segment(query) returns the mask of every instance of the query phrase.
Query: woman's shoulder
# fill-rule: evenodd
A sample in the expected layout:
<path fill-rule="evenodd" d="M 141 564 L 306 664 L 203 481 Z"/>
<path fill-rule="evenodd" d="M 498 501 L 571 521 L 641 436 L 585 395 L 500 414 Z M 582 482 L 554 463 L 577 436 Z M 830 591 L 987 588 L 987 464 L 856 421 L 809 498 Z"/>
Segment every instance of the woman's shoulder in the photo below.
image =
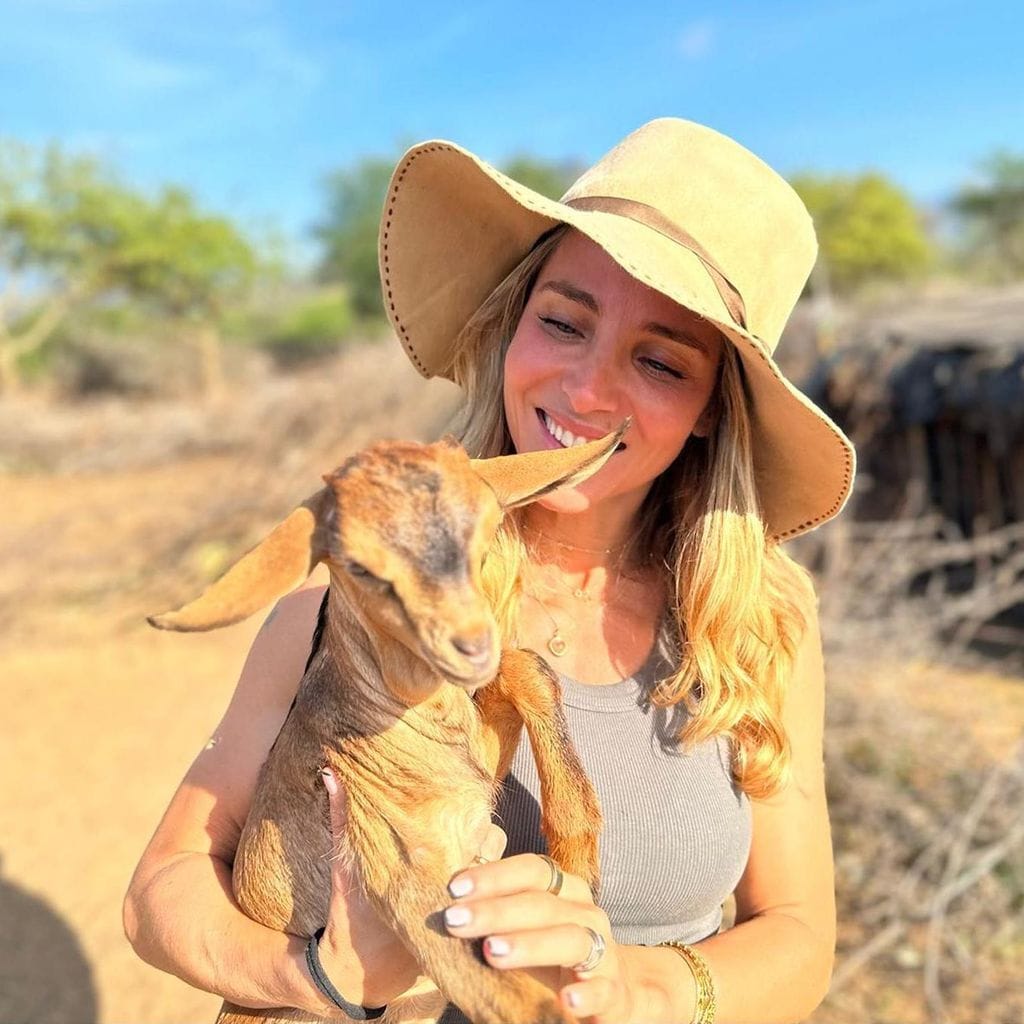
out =
<path fill-rule="evenodd" d="M 271 657 L 283 671 L 281 675 L 282 681 L 293 692 L 304 670 L 305 662 L 309 655 L 323 601 L 330 579 L 315 570 L 304 584 L 279 599 L 268 613 L 253 643 L 250 654 L 259 647 L 262 655 Z M 294 674 L 298 665 L 298 677 Z"/>
<path fill-rule="evenodd" d="M 266 728 L 274 727 L 274 736 L 291 705 L 303 676 L 314 636 L 321 604 L 327 588 L 325 581 L 311 576 L 302 586 L 280 598 L 266 616 L 249 649 L 227 714 L 245 720 L 254 718 L 267 720 Z"/>

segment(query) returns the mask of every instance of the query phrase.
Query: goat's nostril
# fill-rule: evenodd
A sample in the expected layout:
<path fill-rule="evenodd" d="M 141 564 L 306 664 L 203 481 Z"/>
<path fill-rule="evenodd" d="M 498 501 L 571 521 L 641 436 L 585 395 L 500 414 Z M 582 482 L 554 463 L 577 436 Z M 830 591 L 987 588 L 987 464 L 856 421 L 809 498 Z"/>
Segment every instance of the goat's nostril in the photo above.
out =
<path fill-rule="evenodd" d="M 491 655 L 493 644 L 490 632 L 486 632 L 473 636 L 453 636 L 451 642 L 453 647 L 472 662 L 481 663 L 486 661 Z"/>

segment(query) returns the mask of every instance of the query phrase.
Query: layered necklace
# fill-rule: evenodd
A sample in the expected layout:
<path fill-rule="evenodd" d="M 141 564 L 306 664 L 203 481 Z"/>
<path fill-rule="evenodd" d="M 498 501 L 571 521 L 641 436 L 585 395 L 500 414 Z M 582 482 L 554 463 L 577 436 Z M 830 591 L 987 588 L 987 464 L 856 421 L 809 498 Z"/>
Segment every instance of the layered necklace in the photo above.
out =
<path fill-rule="evenodd" d="M 555 616 L 532 587 L 525 587 L 523 592 L 534 601 L 551 621 L 552 632 L 546 643 L 547 648 L 552 655 L 559 658 L 565 655 L 568 649 L 568 642 Z M 618 552 L 618 558 L 611 563 L 615 568 L 614 580 L 617 583 L 621 576 L 621 564 L 627 545 L 622 545 L 617 548 L 593 549 L 567 543 L 545 536 L 543 540 L 566 550 L 595 555 L 607 555 Z M 594 600 L 594 594 L 588 591 L 585 585 L 572 586 L 563 583 L 561 588 L 578 600 L 590 605 Z"/>

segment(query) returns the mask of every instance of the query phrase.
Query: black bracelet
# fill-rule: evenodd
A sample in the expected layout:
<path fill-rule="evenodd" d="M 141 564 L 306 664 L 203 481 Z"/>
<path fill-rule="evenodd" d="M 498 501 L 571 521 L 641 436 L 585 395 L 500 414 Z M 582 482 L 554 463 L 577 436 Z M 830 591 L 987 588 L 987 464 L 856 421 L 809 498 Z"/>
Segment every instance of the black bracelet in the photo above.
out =
<path fill-rule="evenodd" d="M 306 961 L 313 980 L 320 992 L 349 1017 L 357 1021 L 374 1020 L 382 1016 L 387 1009 L 387 1005 L 369 1008 L 349 1002 L 342 996 L 330 981 L 324 971 L 319 958 L 318 946 L 326 928 L 322 927 L 310 939 L 306 948 Z"/>

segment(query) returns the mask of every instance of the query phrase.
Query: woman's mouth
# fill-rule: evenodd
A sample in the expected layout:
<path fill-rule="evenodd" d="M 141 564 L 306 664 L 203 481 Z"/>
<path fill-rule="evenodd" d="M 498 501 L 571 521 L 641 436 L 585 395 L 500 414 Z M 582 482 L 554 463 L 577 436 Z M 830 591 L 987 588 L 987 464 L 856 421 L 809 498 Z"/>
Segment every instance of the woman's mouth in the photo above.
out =
<path fill-rule="evenodd" d="M 574 434 L 566 428 L 560 427 L 544 410 L 537 408 L 537 415 L 548 440 L 555 445 L 566 448 L 578 446 L 596 439 Z M 626 446 L 620 442 L 615 451 L 623 450 Z"/>

